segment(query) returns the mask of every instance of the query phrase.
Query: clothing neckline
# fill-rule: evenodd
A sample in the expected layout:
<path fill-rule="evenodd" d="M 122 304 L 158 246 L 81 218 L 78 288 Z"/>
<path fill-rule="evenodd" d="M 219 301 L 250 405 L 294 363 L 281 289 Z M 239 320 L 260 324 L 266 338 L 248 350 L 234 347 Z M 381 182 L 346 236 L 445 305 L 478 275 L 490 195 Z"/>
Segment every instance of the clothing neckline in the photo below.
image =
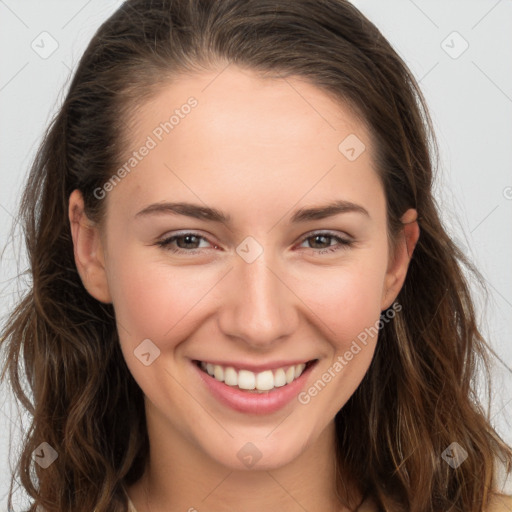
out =
<path fill-rule="evenodd" d="M 127 498 L 128 504 L 128 512 L 137 512 L 137 510 L 130 497 L 128 494 L 126 487 L 123 484 L 123 490 Z"/>

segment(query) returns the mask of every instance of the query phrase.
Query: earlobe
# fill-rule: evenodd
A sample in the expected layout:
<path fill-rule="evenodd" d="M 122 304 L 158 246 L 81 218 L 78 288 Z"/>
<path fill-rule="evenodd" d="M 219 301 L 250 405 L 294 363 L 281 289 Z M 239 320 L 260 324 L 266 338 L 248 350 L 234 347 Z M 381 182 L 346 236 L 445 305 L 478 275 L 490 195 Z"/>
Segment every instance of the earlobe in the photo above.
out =
<path fill-rule="evenodd" d="M 91 221 L 87 217 L 84 210 L 84 204 L 82 194 L 77 188 L 70 194 L 68 213 L 71 229 L 71 233 L 73 242 L 75 263 L 83 284 L 91 296 L 104 303 L 110 303 L 112 302 L 109 290 L 105 266 L 104 250 L 102 244 L 99 228 Z"/>
<path fill-rule="evenodd" d="M 389 308 L 398 295 L 405 281 L 409 264 L 420 235 L 420 231 L 417 219 L 417 213 L 415 209 L 408 209 L 401 218 L 403 226 L 394 254 L 390 261 L 385 279 L 381 308 L 383 310 Z"/>

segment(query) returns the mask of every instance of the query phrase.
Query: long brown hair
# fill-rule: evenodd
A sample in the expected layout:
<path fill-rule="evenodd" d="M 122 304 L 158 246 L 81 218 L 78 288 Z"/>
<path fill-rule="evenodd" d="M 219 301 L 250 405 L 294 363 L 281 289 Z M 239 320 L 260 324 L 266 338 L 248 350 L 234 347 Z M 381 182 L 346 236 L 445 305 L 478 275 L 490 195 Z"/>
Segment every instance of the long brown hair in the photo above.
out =
<path fill-rule="evenodd" d="M 397 298 L 403 310 L 381 328 L 372 364 L 358 389 L 336 416 L 337 459 L 385 512 L 482 511 L 497 485 L 495 463 L 500 460 L 508 473 L 512 464 L 512 452 L 495 431 L 477 396 L 475 381 L 478 368 L 488 371 L 490 349 L 478 329 L 464 267 L 484 285 L 483 278 L 446 234 L 431 191 L 439 154 L 425 100 L 411 72 L 376 27 L 346 0 L 128 0 L 99 28 L 82 57 L 59 112 L 52 121 L 32 167 L 19 210 L 29 257 L 32 284 L 8 319 L 0 341 L 7 354 L 2 376 L 8 375 L 15 394 L 34 419 L 24 439 L 9 498 L 10 508 L 16 476 L 34 501 L 31 512 L 40 504 L 47 512 L 127 511 L 127 501 L 122 489 L 140 478 L 149 452 L 142 392 L 127 368 L 120 349 L 112 305 L 98 302 L 86 292 L 75 266 L 68 214 L 68 197 L 75 188 L 82 192 L 88 217 L 99 223 L 104 217 L 104 203 L 94 192 L 113 175 L 129 142 L 128 128 L 133 111 L 173 77 L 183 72 L 218 69 L 220 63 L 232 63 L 271 77 L 301 76 L 348 106 L 365 122 L 375 142 L 375 164 L 386 192 L 389 238 L 395 241 L 401 232 L 400 216 L 409 208 L 417 208 L 421 232 L 404 285 Z M 464 447 L 469 457 L 454 470 L 440 456 L 454 440 Z M 45 441 L 59 456 L 46 470 L 35 464 L 31 453 Z"/>

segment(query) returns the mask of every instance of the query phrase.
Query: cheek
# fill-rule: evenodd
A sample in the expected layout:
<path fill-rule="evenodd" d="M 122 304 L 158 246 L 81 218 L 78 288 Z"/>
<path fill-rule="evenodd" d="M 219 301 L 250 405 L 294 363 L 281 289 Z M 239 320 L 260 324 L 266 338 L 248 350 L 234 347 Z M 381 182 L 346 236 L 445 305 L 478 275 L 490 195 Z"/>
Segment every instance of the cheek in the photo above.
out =
<path fill-rule="evenodd" d="M 118 323 L 118 330 L 122 339 L 129 339 L 133 348 L 146 338 L 152 339 L 157 345 L 171 348 L 190 336 L 190 324 L 193 318 L 201 317 L 201 310 L 213 308 L 208 296 L 212 290 L 217 297 L 225 271 L 210 265 L 179 266 L 166 263 L 166 252 L 149 254 L 148 248 L 134 249 L 124 246 L 122 250 L 112 251 L 108 269 L 108 279 Z M 324 330 L 326 339 L 335 341 L 341 350 L 366 327 L 374 323 L 379 316 L 386 261 L 380 255 L 384 252 L 372 247 L 356 251 L 330 267 L 311 263 L 297 264 L 293 270 L 283 277 L 306 307 L 303 312 L 319 328 Z"/>
<path fill-rule="evenodd" d="M 145 255 L 126 252 L 116 265 L 109 272 L 109 285 L 112 294 L 120 336 L 125 339 L 129 337 L 131 344 L 137 344 L 146 338 L 152 339 L 160 347 L 165 340 L 166 345 L 179 343 L 186 335 L 187 320 L 201 309 L 202 301 L 215 284 L 217 274 L 210 269 L 171 266 L 162 261 L 153 261 Z"/>
<path fill-rule="evenodd" d="M 115 268 L 111 275 L 114 286 L 112 295 L 121 347 L 125 361 L 133 376 L 148 397 L 156 403 L 168 401 L 170 396 L 181 407 L 187 407 L 186 396 L 172 378 L 165 374 L 165 369 L 169 363 L 169 358 L 193 332 L 202 308 L 207 302 L 207 293 L 215 286 L 215 272 L 197 269 L 172 267 L 161 262 L 150 261 L 147 257 L 131 256 L 126 252 L 123 259 Z M 148 344 L 141 345 L 148 338 L 160 352 L 150 344 L 151 358 L 157 354 L 153 362 L 147 367 L 139 357 L 146 352 Z M 167 388 L 162 388 L 162 381 L 167 382 Z"/>
<path fill-rule="evenodd" d="M 326 339 L 331 340 L 337 351 L 344 351 L 359 334 L 379 320 L 381 309 L 382 288 L 385 272 L 385 263 L 370 255 L 357 254 L 358 259 L 328 270 L 322 269 L 316 271 L 316 277 L 301 281 L 299 296 L 319 320 L 318 325 L 323 327 Z"/>
<path fill-rule="evenodd" d="M 381 261 L 369 259 L 364 262 L 362 257 L 358 263 L 333 270 L 330 276 L 317 285 L 302 289 L 302 296 L 307 297 L 306 303 L 320 320 L 316 324 L 323 332 L 325 339 L 329 342 L 331 351 L 329 360 L 325 362 L 316 379 L 298 397 L 299 403 L 309 408 L 310 418 L 332 419 L 346 403 L 360 384 L 370 366 L 378 336 L 378 325 L 380 314 L 382 284 L 385 268 Z"/>

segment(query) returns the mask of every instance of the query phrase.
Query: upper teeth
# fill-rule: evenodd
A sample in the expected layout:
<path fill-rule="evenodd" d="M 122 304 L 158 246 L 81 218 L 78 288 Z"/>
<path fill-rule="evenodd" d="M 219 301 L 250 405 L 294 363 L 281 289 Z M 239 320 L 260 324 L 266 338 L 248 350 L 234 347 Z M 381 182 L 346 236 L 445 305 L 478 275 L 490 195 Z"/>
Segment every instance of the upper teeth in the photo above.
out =
<path fill-rule="evenodd" d="M 243 369 L 238 371 L 231 367 L 225 367 L 209 363 L 201 362 L 201 367 L 211 376 L 217 380 L 231 386 L 237 386 L 241 389 L 248 390 L 270 391 L 275 387 L 281 387 L 290 383 L 301 375 L 305 368 L 306 364 L 302 363 L 285 368 L 281 368 L 274 370 L 268 370 L 258 373 Z"/>

